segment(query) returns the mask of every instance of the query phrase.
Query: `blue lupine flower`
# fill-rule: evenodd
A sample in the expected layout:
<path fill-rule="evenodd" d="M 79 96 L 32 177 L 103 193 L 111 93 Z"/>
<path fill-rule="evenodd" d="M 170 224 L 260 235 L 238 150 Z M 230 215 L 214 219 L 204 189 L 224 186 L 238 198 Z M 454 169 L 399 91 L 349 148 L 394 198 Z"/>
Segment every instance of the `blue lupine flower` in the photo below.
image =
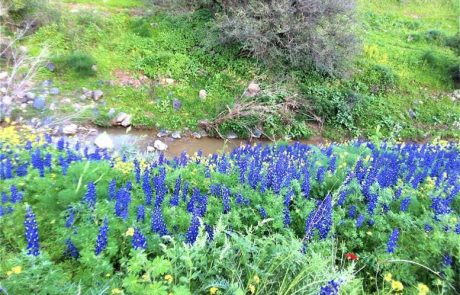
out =
<path fill-rule="evenodd" d="M 13 185 L 10 187 L 11 199 L 11 203 L 13 203 L 14 204 L 22 201 L 23 197 L 22 193 L 19 191 L 17 189 L 15 185 Z"/>
<path fill-rule="evenodd" d="M 395 228 L 392 233 L 387 244 L 387 252 L 390 253 L 394 253 L 395 250 L 397 246 L 397 243 L 399 235 L 399 229 L 397 228 Z"/>
<path fill-rule="evenodd" d="M 411 198 L 409 197 L 404 198 L 401 202 L 400 207 L 400 211 L 405 212 L 407 211 L 410 204 Z"/>
<path fill-rule="evenodd" d="M 348 214 L 349 218 L 355 218 L 356 214 L 356 206 L 352 205 L 349 207 L 349 211 Z"/>
<path fill-rule="evenodd" d="M 39 236 L 37 224 L 35 219 L 35 215 L 32 211 L 32 209 L 28 206 L 27 206 L 24 224 L 25 228 L 25 238 L 26 236 L 28 255 L 31 255 L 36 256 L 40 255 Z"/>
<path fill-rule="evenodd" d="M 99 229 L 99 233 L 97 237 L 95 248 L 95 255 L 97 256 L 107 247 L 108 239 L 108 232 L 109 228 L 108 225 L 108 221 L 107 217 L 105 217 L 102 225 Z"/>
<path fill-rule="evenodd" d="M 69 237 L 66 241 L 67 248 L 64 253 L 64 256 L 70 257 L 76 259 L 78 259 L 80 255 L 79 256 L 79 252 L 75 245 L 73 244 L 70 238 Z"/>
<path fill-rule="evenodd" d="M 230 189 L 229 189 L 225 187 L 222 190 L 222 195 L 223 209 L 223 213 L 226 214 L 231 211 L 230 202 Z"/>
<path fill-rule="evenodd" d="M 170 201 L 170 205 L 173 206 L 178 206 L 179 204 L 179 198 L 181 183 L 181 177 L 179 176 L 176 180 L 174 191 Z"/>
<path fill-rule="evenodd" d="M 116 180 L 114 179 L 113 178 L 109 184 L 109 190 L 108 197 L 109 195 L 109 200 L 112 200 L 116 198 L 117 193 L 117 189 Z"/>
<path fill-rule="evenodd" d="M 61 155 L 59 155 L 58 160 L 59 164 L 61 167 L 62 171 L 62 175 L 67 175 L 67 171 L 69 166 L 69 164 L 65 158 Z"/>
<path fill-rule="evenodd" d="M 324 181 L 325 175 L 325 168 L 323 167 L 319 167 L 317 173 L 317 181 L 318 183 L 322 183 Z"/>
<path fill-rule="evenodd" d="M 284 206 L 283 212 L 284 216 L 283 223 L 286 228 L 290 226 L 291 220 L 289 208 L 285 207 Z"/>
<path fill-rule="evenodd" d="M 136 159 L 133 161 L 135 173 L 135 177 L 136 183 L 140 183 L 140 175 L 141 173 L 139 161 Z"/>
<path fill-rule="evenodd" d="M 321 289 L 319 295 L 338 295 L 340 286 L 339 283 L 338 283 L 333 280 L 332 280 L 328 282 L 327 285 L 321 287 Z"/>
<path fill-rule="evenodd" d="M 8 196 L 5 192 L 1 192 L 1 197 L 2 195 L 1 199 L 1 203 L 4 204 L 8 202 Z"/>
<path fill-rule="evenodd" d="M 339 206 L 339 207 L 343 205 L 345 201 L 348 194 L 348 191 L 346 190 L 342 190 L 340 194 L 338 199 L 336 205 Z"/>
<path fill-rule="evenodd" d="M 450 267 L 452 264 L 453 260 L 452 256 L 448 254 L 444 254 L 443 259 L 443 266 L 448 267 Z"/>
<path fill-rule="evenodd" d="M 132 245 L 133 249 L 137 250 L 140 249 L 145 250 L 147 247 L 147 242 L 146 238 L 142 233 L 139 228 L 135 228 L 132 240 Z"/>
<path fill-rule="evenodd" d="M 194 214 L 193 214 L 190 225 L 187 232 L 185 236 L 186 243 L 190 244 L 194 244 L 197 238 L 199 231 L 200 224 L 200 220 L 198 216 Z"/>
<path fill-rule="evenodd" d="M 151 228 L 152 232 L 159 234 L 161 236 L 170 234 L 169 233 L 167 229 L 164 221 L 162 211 L 161 213 L 161 208 L 155 208 L 152 215 L 151 220 L 152 223 Z"/>
<path fill-rule="evenodd" d="M 433 230 L 433 227 L 428 224 L 425 224 L 424 229 L 426 232 L 429 232 Z"/>
<path fill-rule="evenodd" d="M 259 213 L 262 219 L 266 219 L 268 216 L 264 208 L 263 207 L 259 207 Z"/>
<path fill-rule="evenodd" d="M 456 234 L 460 234 L 460 222 L 456 224 L 455 230 L 454 230 Z"/>
<path fill-rule="evenodd" d="M 141 222 L 143 223 L 145 219 L 145 207 L 143 205 L 139 205 L 137 208 L 136 220 L 137 222 Z"/>
<path fill-rule="evenodd" d="M 74 225 L 75 216 L 76 212 L 74 211 L 76 210 L 71 207 L 70 206 L 68 210 L 69 214 L 66 220 L 65 227 L 68 228 L 72 227 L 73 223 Z"/>
<path fill-rule="evenodd" d="M 87 186 L 87 191 L 84 198 L 84 203 L 86 203 L 90 209 L 94 209 L 94 208 L 96 204 L 96 188 L 94 183 L 93 182 L 89 182 Z"/>
<path fill-rule="evenodd" d="M 362 215 L 359 215 L 356 221 L 356 227 L 359 228 L 361 227 L 365 220 L 365 216 L 361 214 Z"/>
<path fill-rule="evenodd" d="M 129 205 L 131 201 L 131 196 L 129 191 L 125 188 L 121 188 L 118 192 L 117 194 L 115 206 L 115 215 L 125 220 L 128 218 L 129 210 Z"/>
<path fill-rule="evenodd" d="M 143 179 L 142 186 L 146 199 L 145 197 L 145 202 L 147 206 L 150 206 L 152 202 L 153 194 L 152 187 L 150 183 L 150 175 L 148 170 L 146 170 L 143 175 Z"/>
<path fill-rule="evenodd" d="M 205 229 L 208 235 L 208 238 L 211 242 L 214 238 L 214 231 L 211 225 L 207 224 L 205 224 Z"/>

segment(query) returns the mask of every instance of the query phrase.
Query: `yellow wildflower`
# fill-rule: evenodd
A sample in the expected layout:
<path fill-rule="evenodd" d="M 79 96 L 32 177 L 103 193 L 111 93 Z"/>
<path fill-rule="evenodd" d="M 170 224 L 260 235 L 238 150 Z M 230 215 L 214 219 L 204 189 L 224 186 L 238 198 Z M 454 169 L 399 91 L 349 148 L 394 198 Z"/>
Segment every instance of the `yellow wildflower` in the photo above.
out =
<path fill-rule="evenodd" d="M 10 276 L 14 273 L 12 271 L 8 271 L 6 272 L 7 276 Z"/>
<path fill-rule="evenodd" d="M 130 227 L 130 229 L 129 227 L 125 234 L 127 236 L 133 236 L 134 234 L 134 228 Z"/>
<path fill-rule="evenodd" d="M 256 290 L 256 287 L 254 285 L 250 284 L 249 286 L 249 290 L 251 294 L 254 294 Z"/>
<path fill-rule="evenodd" d="M 109 273 L 108 273 L 104 276 L 109 277 L 112 275 Z"/>
<path fill-rule="evenodd" d="M 386 275 L 385 273 L 384 279 L 387 283 L 388 282 L 392 281 L 392 274 L 391 273 L 387 273 Z"/>
<path fill-rule="evenodd" d="M 148 273 L 146 273 L 142 276 L 142 280 L 145 282 L 146 282 L 150 281 L 150 277 Z"/>
<path fill-rule="evenodd" d="M 20 266 L 16 266 L 12 268 L 11 271 L 15 274 L 20 274 L 22 271 L 22 267 Z"/>
<path fill-rule="evenodd" d="M 430 290 L 429 287 L 422 283 L 419 283 L 417 286 L 418 292 L 419 290 L 418 295 L 426 295 L 429 291 Z"/>
<path fill-rule="evenodd" d="M 122 290 L 118 288 L 115 288 L 111 290 L 111 294 L 123 294 L 123 290 Z"/>
<path fill-rule="evenodd" d="M 260 282 L 260 278 L 256 275 L 254 275 L 253 280 L 255 284 L 259 284 Z"/>
<path fill-rule="evenodd" d="M 169 274 L 165 275 L 164 279 L 169 283 L 171 283 L 173 281 L 173 277 Z"/>
<path fill-rule="evenodd" d="M 211 295 L 213 295 L 217 294 L 217 293 L 219 289 L 216 287 L 211 287 L 209 290 Z"/>
<path fill-rule="evenodd" d="M 370 230 L 369 232 L 368 230 L 367 235 L 372 236 L 373 234 Z"/>
<path fill-rule="evenodd" d="M 394 280 L 391 282 L 391 286 L 393 290 L 398 291 L 402 291 L 404 288 L 403 284 L 400 281 Z"/>

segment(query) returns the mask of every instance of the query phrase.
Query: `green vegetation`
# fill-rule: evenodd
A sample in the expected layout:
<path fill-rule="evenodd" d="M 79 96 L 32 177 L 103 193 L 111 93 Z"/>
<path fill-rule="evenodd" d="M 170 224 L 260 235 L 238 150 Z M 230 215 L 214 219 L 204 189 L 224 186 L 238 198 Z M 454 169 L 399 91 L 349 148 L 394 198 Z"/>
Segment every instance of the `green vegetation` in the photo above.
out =
<path fill-rule="evenodd" d="M 254 99 L 258 103 L 283 102 L 287 96 L 296 98 L 296 105 L 303 106 L 287 118 L 277 113 L 262 118 L 255 116 L 238 116 L 219 125 L 217 129 L 223 134 L 231 130 L 243 135 L 249 135 L 248 130 L 261 127 L 266 134 L 288 137 L 304 137 L 318 132 L 317 123 L 323 124 L 322 135 L 335 139 L 353 136 L 373 136 L 377 129 L 382 135 L 405 139 L 420 139 L 436 136 L 450 138 L 459 136 L 460 111 L 460 105 L 451 99 L 451 94 L 459 80 L 459 74 L 457 13 L 460 7 L 454 0 L 424 1 L 418 0 L 404 1 L 362 0 L 357 3 L 358 34 L 363 43 L 361 52 L 344 78 L 327 76 L 311 70 L 285 69 L 271 66 L 267 68 L 260 61 L 243 56 L 238 44 L 220 46 L 213 41 L 218 36 L 213 13 L 205 9 L 192 12 L 167 10 L 133 1 L 84 1 L 76 1 L 77 12 L 63 14 L 60 22 L 40 28 L 27 42 L 32 52 L 36 52 L 47 43 L 54 57 L 65 56 L 77 52 L 88 52 L 95 59 L 97 66 L 96 77 L 87 77 L 76 74 L 70 67 L 60 67 L 54 74 L 45 70 L 40 74 L 43 79 L 51 78 L 57 87 L 73 92 L 82 87 L 103 89 L 107 104 L 99 109 L 101 116 L 95 120 L 97 124 L 107 125 L 105 113 L 112 108 L 132 114 L 134 127 L 153 127 L 171 129 L 197 129 L 201 120 L 211 121 L 241 101 L 243 92 L 252 79 L 260 83 L 263 95 Z M 120 82 L 120 75 L 143 81 L 138 88 Z M 201 89 L 207 90 L 206 100 L 201 101 L 198 94 Z M 181 101 L 181 108 L 176 110 L 172 107 L 175 100 Z M 164 83 L 167 78 L 174 79 L 172 83 Z M 144 75 L 150 79 L 140 79 Z"/>

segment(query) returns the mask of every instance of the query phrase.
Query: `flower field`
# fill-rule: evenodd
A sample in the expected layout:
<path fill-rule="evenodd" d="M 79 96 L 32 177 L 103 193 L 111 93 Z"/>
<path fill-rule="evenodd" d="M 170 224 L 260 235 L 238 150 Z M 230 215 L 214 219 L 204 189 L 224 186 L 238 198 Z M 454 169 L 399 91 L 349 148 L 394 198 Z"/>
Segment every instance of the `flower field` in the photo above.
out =
<path fill-rule="evenodd" d="M 174 159 L 159 158 L 151 162 L 144 159 L 128 159 L 119 155 L 43 135 L 18 135 L 12 128 L 4 128 L 0 133 L 0 294 L 374 294 L 457 294 L 460 290 L 460 146 L 455 143 L 412 144 L 355 142 L 337 145 L 309 146 L 300 144 L 269 146 L 245 146 L 223 155 L 182 155 Z"/>

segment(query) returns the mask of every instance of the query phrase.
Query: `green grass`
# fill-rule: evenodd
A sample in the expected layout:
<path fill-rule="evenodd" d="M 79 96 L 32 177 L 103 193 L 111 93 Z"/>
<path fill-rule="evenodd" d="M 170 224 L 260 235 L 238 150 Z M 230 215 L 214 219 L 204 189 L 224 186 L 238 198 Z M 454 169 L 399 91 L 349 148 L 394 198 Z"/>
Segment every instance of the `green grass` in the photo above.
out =
<path fill-rule="evenodd" d="M 106 93 L 107 105 L 100 110 L 102 114 L 112 107 L 134 115 L 133 123 L 137 127 L 152 127 L 173 129 L 196 128 L 200 120 L 214 118 L 241 95 L 250 80 L 255 79 L 267 86 L 277 83 L 295 92 L 300 85 L 301 91 L 309 100 L 312 93 L 318 96 L 315 104 L 327 105 L 326 136 L 333 138 L 352 136 L 372 136 L 377 128 L 387 136 L 415 139 L 430 136 L 459 137 L 460 131 L 449 127 L 460 120 L 460 106 L 446 97 L 455 88 L 448 74 L 449 67 L 459 61 L 455 51 L 442 40 L 457 34 L 458 4 L 451 0 L 432 1 L 414 0 L 410 1 L 358 0 L 358 16 L 362 29 L 359 33 L 363 42 L 362 54 L 357 58 L 356 69 L 349 79 L 326 78 L 314 73 L 285 73 L 264 69 L 257 61 L 239 56 L 236 48 L 205 48 L 212 14 L 205 11 L 177 15 L 158 13 L 151 17 L 137 17 L 114 8 L 132 8 L 141 6 L 142 2 L 117 0 L 99 1 L 80 0 L 71 2 L 97 8 L 98 12 L 82 9 L 80 13 L 64 14 L 61 23 L 41 28 L 28 42 L 32 52 L 36 52 L 47 43 L 53 56 L 66 56 L 75 52 L 89 53 L 97 62 L 97 77 L 82 77 L 65 68 L 53 73 L 41 72 L 41 78 L 52 78 L 58 87 L 73 92 L 81 87 L 100 88 Z M 135 76 L 146 74 L 152 83 L 136 89 L 130 87 L 99 85 L 98 81 L 115 80 L 113 73 L 117 69 L 128 72 Z M 359 104 L 346 107 L 349 93 L 359 98 Z M 156 82 L 163 78 L 175 79 L 174 85 L 160 85 Z M 174 99 L 182 101 L 182 108 L 176 112 L 171 106 Z M 198 94 L 200 89 L 205 89 L 209 95 L 205 101 L 200 101 Z M 278 82 L 277 77 L 288 76 L 288 82 Z M 237 130 L 239 121 L 226 125 Z M 417 114 L 410 119 L 409 109 Z M 280 132 L 291 132 L 283 126 Z M 103 124 L 103 117 L 98 122 Z"/>

